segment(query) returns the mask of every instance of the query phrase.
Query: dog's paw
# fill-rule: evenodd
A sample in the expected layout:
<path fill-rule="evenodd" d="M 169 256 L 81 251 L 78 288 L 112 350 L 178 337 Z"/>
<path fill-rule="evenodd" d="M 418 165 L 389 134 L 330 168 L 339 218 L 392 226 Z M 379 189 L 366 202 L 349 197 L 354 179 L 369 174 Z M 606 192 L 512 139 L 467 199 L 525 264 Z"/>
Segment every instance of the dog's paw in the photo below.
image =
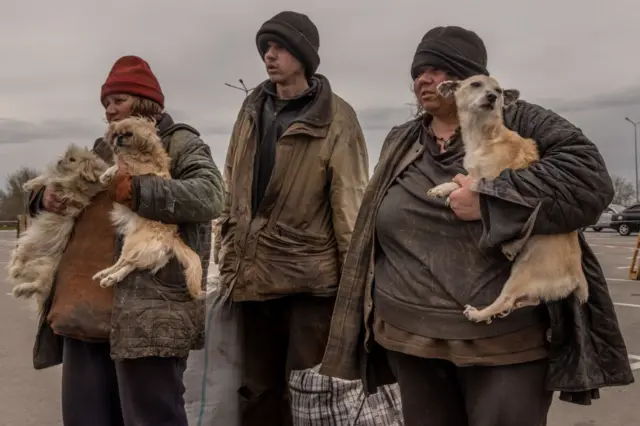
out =
<path fill-rule="evenodd" d="M 104 173 L 99 178 L 99 182 L 104 185 L 108 184 L 111 179 L 111 178 L 110 174 Z"/>
<path fill-rule="evenodd" d="M 436 186 L 428 191 L 427 192 L 427 196 L 432 197 L 438 198 L 442 198 L 447 196 L 460 187 L 457 183 L 453 182 L 447 182 Z"/>
<path fill-rule="evenodd" d="M 15 298 L 29 298 L 38 293 L 38 289 L 30 284 L 20 284 L 13 287 L 12 292 L 12 296 Z"/>
<path fill-rule="evenodd" d="M 17 263 L 12 265 L 8 268 L 8 273 L 11 278 L 18 278 L 23 268 L 23 265 Z"/>
<path fill-rule="evenodd" d="M 492 322 L 492 318 L 484 314 L 476 308 L 470 305 L 466 305 L 463 313 L 468 320 L 478 323 L 483 321 L 489 324 Z"/>
<path fill-rule="evenodd" d="M 107 274 L 106 270 L 102 270 L 104 271 L 100 271 L 93 275 L 92 280 L 97 281 L 99 281 L 103 279 Z"/>
<path fill-rule="evenodd" d="M 107 288 L 112 286 L 118 282 L 116 278 L 112 275 L 108 275 L 100 280 L 100 286 L 103 288 Z"/>

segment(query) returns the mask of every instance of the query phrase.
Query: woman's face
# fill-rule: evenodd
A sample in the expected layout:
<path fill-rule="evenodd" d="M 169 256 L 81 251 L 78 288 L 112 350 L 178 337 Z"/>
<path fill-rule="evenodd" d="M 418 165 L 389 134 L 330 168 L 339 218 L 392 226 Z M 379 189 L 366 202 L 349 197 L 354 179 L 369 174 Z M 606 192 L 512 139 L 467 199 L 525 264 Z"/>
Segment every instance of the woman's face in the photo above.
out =
<path fill-rule="evenodd" d="M 453 78 L 445 72 L 431 67 L 426 67 L 418 77 L 414 80 L 413 85 L 416 98 L 425 111 L 430 114 L 435 115 L 440 111 L 449 110 L 456 105 L 453 99 L 446 99 L 440 96 L 437 91 L 437 86 L 444 81 L 450 80 Z"/>
<path fill-rule="evenodd" d="M 126 94 L 112 94 L 107 96 L 103 100 L 103 105 L 105 109 L 105 115 L 108 122 L 118 121 L 127 118 L 131 115 L 133 103 L 135 98 L 133 96 Z"/>

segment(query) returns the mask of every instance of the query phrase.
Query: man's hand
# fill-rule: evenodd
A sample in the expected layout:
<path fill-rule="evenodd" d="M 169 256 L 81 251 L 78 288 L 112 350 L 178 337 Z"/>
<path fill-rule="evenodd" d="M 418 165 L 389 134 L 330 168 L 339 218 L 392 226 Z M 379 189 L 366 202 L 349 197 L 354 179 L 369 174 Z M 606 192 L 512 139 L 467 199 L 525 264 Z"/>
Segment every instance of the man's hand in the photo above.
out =
<path fill-rule="evenodd" d="M 47 186 L 42 197 L 42 205 L 44 209 L 49 212 L 61 215 L 66 215 L 66 204 L 60 201 L 59 199 L 50 187 Z"/>
<path fill-rule="evenodd" d="M 467 176 L 459 174 L 454 177 L 453 181 L 460 185 L 460 188 L 452 192 L 449 197 L 449 207 L 453 210 L 457 217 L 463 220 L 468 221 L 480 220 L 481 218 L 479 194 L 471 190 L 473 180 Z"/>
<path fill-rule="evenodd" d="M 120 167 L 111 180 L 108 188 L 109 196 L 112 201 L 131 207 L 132 205 L 132 177 L 124 167 Z"/>

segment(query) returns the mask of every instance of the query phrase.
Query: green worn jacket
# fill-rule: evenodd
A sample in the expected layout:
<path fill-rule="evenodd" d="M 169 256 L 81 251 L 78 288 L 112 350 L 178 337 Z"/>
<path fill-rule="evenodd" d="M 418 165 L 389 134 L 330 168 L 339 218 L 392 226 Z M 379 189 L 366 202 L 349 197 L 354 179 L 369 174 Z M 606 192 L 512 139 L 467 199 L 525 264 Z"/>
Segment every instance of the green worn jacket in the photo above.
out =
<path fill-rule="evenodd" d="M 168 357 L 186 357 L 190 350 L 203 348 L 205 302 L 192 299 L 187 290 L 181 266 L 175 258 L 154 275 L 147 271 L 134 271 L 115 287 L 110 339 L 111 357 L 116 360 L 155 356 Z M 143 217 L 167 223 L 178 224 L 181 238 L 200 255 L 203 267 L 203 282 L 206 278 L 211 250 L 211 222 L 220 215 L 224 202 L 224 189 L 221 175 L 212 158 L 209 146 L 204 143 L 195 129 L 183 124 L 175 124 L 169 114 L 164 114 L 157 127 L 165 148 L 172 160 L 171 180 L 165 180 L 152 176 L 134 176 L 133 181 L 133 210 Z M 53 333 L 46 320 L 50 301 L 41 314 L 34 349 L 34 368 L 41 369 L 56 365 L 62 362 L 61 338 Z M 93 151 L 112 164 L 111 150 L 102 139 L 97 139 Z M 43 189 L 31 197 L 30 210 L 31 216 L 38 213 Z M 122 237 L 117 237 L 116 259 L 122 247 Z M 56 283 L 50 296 L 51 301 Z"/>

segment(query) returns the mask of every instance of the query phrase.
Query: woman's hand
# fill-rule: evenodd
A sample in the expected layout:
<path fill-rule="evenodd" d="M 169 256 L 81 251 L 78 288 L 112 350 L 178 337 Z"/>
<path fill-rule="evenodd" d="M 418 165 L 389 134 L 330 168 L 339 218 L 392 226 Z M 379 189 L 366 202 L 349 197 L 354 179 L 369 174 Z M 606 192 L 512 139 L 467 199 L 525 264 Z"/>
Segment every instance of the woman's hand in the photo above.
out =
<path fill-rule="evenodd" d="M 66 204 L 60 201 L 59 199 L 50 187 L 46 186 L 42 198 L 42 205 L 44 209 L 49 212 L 61 215 L 66 215 Z"/>
<path fill-rule="evenodd" d="M 481 218 L 479 194 L 471 190 L 473 180 L 467 176 L 458 173 L 452 180 L 462 187 L 452 192 L 449 197 L 449 205 L 456 215 L 456 216 L 462 220 L 469 221 L 480 220 Z"/>
<path fill-rule="evenodd" d="M 131 207 L 132 201 L 132 178 L 127 169 L 124 165 L 119 165 L 117 171 L 110 181 L 108 192 L 112 201 Z"/>

